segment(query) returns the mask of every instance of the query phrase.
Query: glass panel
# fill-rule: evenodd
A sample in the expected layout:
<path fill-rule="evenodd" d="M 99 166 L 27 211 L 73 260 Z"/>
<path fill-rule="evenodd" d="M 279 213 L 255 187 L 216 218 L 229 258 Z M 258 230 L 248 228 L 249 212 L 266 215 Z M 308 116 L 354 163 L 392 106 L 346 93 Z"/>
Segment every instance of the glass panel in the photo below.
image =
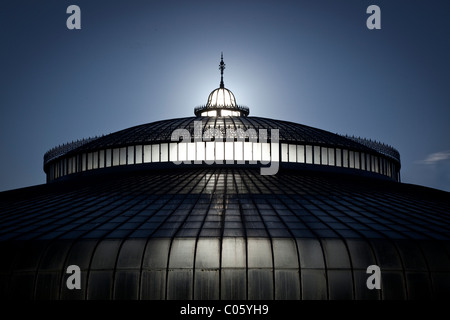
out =
<path fill-rule="evenodd" d="M 152 162 L 151 161 L 151 145 L 144 145 L 144 163 Z"/>
<path fill-rule="evenodd" d="M 174 162 L 178 161 L 178 144 L 176 143 L 170 143 L 170 155 L 169 160 L 172 162 Z"/>
<path fill-rule="evenodd" d="M 222 268 L 246 268 L 246 257 L 245 238 L 224 238 L 222 244 Z"/>
<path fill-rule="evenodd" d="M 356 169 L 360 169 L 360 154 L 359 152 L 355 152 L 355 167 Z"/>
<path fill-rule="evenodd" d="M 127 164 L 134 164 L 134 146 L 128 146 L 127 155 Z"/>
<path fill-rule="evenodd" d="M 342 151 L 343 155 L 343 167 L 348 167 L 349 159 L 348 150 L 345 149 Z"/>
<path fill-rule="evenodd" d="M 141 280 L 141 294 L 140 298 L 144 300 L 163 300 L 167 297 L 165 296 L 166 288 L 166 270 L 143 270 Z"/>
<path fill-rule="evenodd" d="M 65 262 L 67 266 L 73 264 L 78 265 L 82 271 L 89 269 L 93 252 L 95 250 L 98 240 L 80 240 L 76 242 L 72 246 Z"/>
<path fill-rule="evenodd" d="M 68 161 L 68 174 L 71 174 L 72 172 L 72 158 L 69 158 Z"/>
<path fill-rule="evenodd" d="M 160 145 L 158 144 L 154 144 L 150 147 L 152 148 L 151 153 L 152 151 L 152 162 L 160 162 Z"/>
<path fill-rule="evenodd" d="M 92 168 L 92 153 L 88 153 L 87 156 L 87 170 L 91 170 Z"/>
<path fill-rule="evenodd" d="M 313 163 L 312 158 L 313 160 L 312 151 L 312 146 L 308 145 L 306 147 L 306 163 L 311 164 Z"/>
<path fill-rule="evenodd" d="M 401 258 L 400 257 L 398 251 L 393 243 L 387 240 L 377 240 L 379 239 L 371 241 L 374 252 L 377 259 L 377 265 L 383 270 L 382 275 L 382 279 L 384 274 L 384 270 L 401 270 L 402 268 Z"/>
<path fill-rule="evenodd" d="M 187 142 L 181 142 L 177 144 L 178 146 L 178 161 L 187 161 Z"/>
<path fill-rule="evenodd" d="M 327 275 L 328 273 L 329 297 L 330 300 L 340 300 L 353 299 L 353 282 L 352 275 L 351 271 L 345 270 L 328 270 Z"/>
<path fill-rule="evenodd" d="M 170 239 L 150 239 L 147 244 L 145 253 L 144 257 L 143 266 L 144 269 L 166 269 L 167 266 L 168 254 L 170 246 Z"/>
<path fill-rule="evenodd" d="M 324 251 L 325 255 L 325 259 L 328 269 L 333 268 L 337 269 L 339 268 L 343 269 L 346 268 L 350 268 L 350 262 L 348 252 L 345 245 L 342 240 L 334 239 L 323 239 L 322 244 Z"/>
<path fill-rule="evenodd" d="M 293 268 L 295 269 L 299 267 L 298 263 L 298 259 L 296 245 L 294 241 L 290 239 L 274 239 L 273 241 L 274 261 L 274 265 L 276 269 L 285 268 Z"/>
<path fill-rule="evenodd" d="M 113 158 L 112 156 L 113 161 L 112 162 L 113 166 L 115 166 L 119 165 L 119 150 L 120 149 L 116 148 L 114 149 L 113 150 Z"/>
<path fill-rule="evenodd" d="M 248 300 L 273 300 L 273 278 L 272 269 L 248 269 Z"/>
<path fill-rule="evenodd" d="M 334 166 L 335 164 L 335 152 L 334 148 L 328 148 L 328 163 L 330 166 Z"/>
<path fill-rule="evenodd" d="M 168 150 L 168 144 L 166 143 L 162 143 L 161 146 L 161 162 L 167 162 L 169 157 Z"/>
<path fill-rule="evenodd" d="M 105 157 L 106 167 L 110 167 L 112 163 L 112 153 L 111 149 L 106 149 L 106 153 Z"/>
<path fill-rule="evenodd" d="M 242 161 L 244 160 L 243 153 L 243 141 L 235 141 L 234 144 L 234 159 L 238 161 Z"/>
<path fill-rule="evenodd" d="M 300 300 L 300 282 L 298 269 L 275 269 L 275 300 Z"/>
<path fill-rule="evenodd" d="M 195 159 L 196 154 L 195 153 L 195 142 L 188 142 L 187 145 L 187 160 L 192 161 L 196 160 Z"/>
<path fill-rule="evenodd" d="M 257 161 L 261 161 L 261 144 L 256 142 L 254 142 L 253 145 L 253 160 Z"/>
<path fill-rule="evenodd" d="M 361 153 L 361 161 L 360 166 L 362 170 L 366 170 L 365 161 L 366 158 L 365 153 Z"/>
<path fill-rule="evenodd" d="M 194 258 L 195 243 L 196 239 L 173 239 L 172 245 L 170 253 L 169 268 L 193 268 Z"/>
<path fill-rule="evenodd" d="M 95 250 L 91 264 L 91 269 L 113 269 L 115 266 L 118 253 L 120 247 L 121 241 L 117 240 L 102 240 L 98 245 Z"/>
<path fill-rule="evenodd" d="M 396 240 L 396 244 L 402 260 L 404 268 L 411 271 L 427 271 L 427 266 L 426 261 L 419 247 L 414 243 L 407 240 Z"/>
<path fill-rule="evenodd" d="M 281 160 L 283 162 L 287 162 L 289 161 L 288 154 L 288 145 L 283 143 L 281 146 L 281 157 L 282 155 Z"/>
<path fill-rule="evenodd" d="M 289 147 L 289 162 L 297 162 L 297 154 L 296 145 L 290 144 Z"/>
<path fill-rule="evenodd" d="M 86 155 L 84 152 L 81 156 L 82 160 L 82 171 L 86 171 L 86 166 L 87 168 L 86 163 Z"/>
<path fill-rule="evenodd" d="M 140 275 L 140 271 L 134 271 L 128 270 L 126 271 L 117 271 L 114 278 L 114 295 L 113 299 L 122 300 L 137 300 L 139 295 L 138 294 L 139 283 Z"/>
<path fill-rule="evenodd" d="M 381 284 L 383 299 L 386 300 L 403 300 L 406 298 L 404 278 L 402 272 L 389 271 L 385 271 L 381 268 Z"/>
<path fill-rule="evenodd" d="M 322 300 L 327 299 L 327 282 L 325 274 L 325 270 L 317 269 L 303 269 L 301 273 L 301 278 L 302 286 L 301 284 L 302 292 L 302 300 Z"/>
<path fill-rule="evenodd" d="M 407 285 L 406 285 L 408 293 L 408 300 L 426 300 L 433 296 L 433 294 L 431 290 L 431 286 L 429 278 L 428 273 L 424 272 L 406 272 L 406 281 Z"/>
<path fill-rule="evenodd" d="M 123 245 L 121 247 L 118 258 L 116 268 L 127 269 L 140 269 L 141 265 L 141 261 L 144 253 L 144 249 L 146 244 L 146 240 L 138 239 L 129 239 L 124 241 Z"/>
<path fill-rule="evenodd" d="M 74 157 L 70 157 L 65 160 L 66 162 L 66 166 L 67 164 L 66 170 L 67 174 L 70 174 L 75 172 L 74 169 L 75 168 L 74 165 L 75 158 Z"/>
<path fill-rule="evenodd" d="M 112 290 L 111 289 L 113 282 L 113 271 L 90 271 L 89 276 L 89 281 L 87 291 L 87 299 L 96 300 L 111 300 L 111 294 Z"/>
<path fill-rule="evenodd" d="M 142 163 L 142 145 L 136 145 L 135 148 L 135 163 L 138 164 Z"/>
<path fill-rule="evenodd" d="M 341 167 L 342 165 L 341 150 L 342 149 L 337 148 L 336 151 L 336 166 L 337 166 Z"/>
<path fill-rule="evenodd" d="M 280 144 L 273 141 L 270 143 L 271 147 L 271 161 L 274 162 L 279 162 L 280 160 Z"/>
<path fill-rule="evenodd" d="M 59 164 L 56 162 L 54 165 L 54 177 L 57 178 L 59 177 Z M 85 169 L 85 167 L 83 171 L 87 170 Z"/>
<path fill-rule="evenodd" d="M 349 166 L 350 168 L 354 168 L 355 166 L 355 162 L 354 157 L 355 159 L 355 155 L 354 151 L 349 151 Z"/>
<path fill-rule="evenodd" d="M 213 163 L 215 159 L 215 143 L 213 140 L 212 142 L 208 141 L 207 143 L 206 141 L 206 161 L 209 163 Z"/>
<path fill-rule="evenodd" d="M 244 160 L 247 161 L 252 161 L 253 159 L 253 155 L 252 157 L 253 151 L 253 143 L 251 142 L 244 142 Z"/>
<path fill-rule="evenodd" d="M 192 299 L 193 275 L 193 269 L 172 269 L 168 271 L 167 286 L 167 299 L 172 300 L 188 300 Z"/>
<path fill-rule="evenodd" d="M 318 146 L 314 146 L 314 164 L 320 164 L 320 147 Z"/>
<path fill-rule="evenodd" d="M 297 245 L 299 253 L 300 259 L 301 269 L 319 269 L 325 267 L 324 262 L 323 250 L 319 241 L 314 239 L 308 239 L 305 238 L 301 239 L 297 239 Z"/>
<path fill-rule="evenodd" d="M 97 151 L 95 152 L 93 152 L 93 169 L 97 169 L 98 168 L 99 156 L 99 152 Z"/>
<path fill-rule="evenodd" d="M 59 292 L 61 281 L 61 277 L 60 272 L 44 272 L 40 271 L 35 278 L 36 280 L 34 295 L 34 299 L 45 300 L 54 300 L 59 299 Z M 30 293 L 34 291 L 32 289 L 30 290 L 25 286 L 18 284 L 24 284 L 28 282 L 29 284 L 34 284 L 32 280 L 31 282 L 25 280 L 22 276 L 15 276 L 13 282 L 15 286 L 19 286 L 21 290 L 25 290 Z M 2 275 L 1 280 L 2 282 L 3 296 L 6 292 L 5 283 L 9 282 L 6 276 Z M 15 291 L 10 291 L 13 297 L 17 298 Z M 16 283 L 16 279 L 20 281 Z M 20 297 L 24 299 L 24 296 Z M 69 291 L 74 291 L 72 290 L 66 290 Z M 80 290 L 74 290 L 77 291 L 82 291 Z M 80 283 L 81 287 L 83 285 Z"/>
<path fill-rule="evenodd" d="M 220 243 L 219 239 L 209 238 L 204 239 L 199 239 L 197 243 L 196 254 L 195 269 L 205 269 L 220 268 L 220 256 L 219 258 L 220 250 Z"/>
<path fill-rule="evenodd" d="M 256 239 L 250 238 L 246 241 L 248 241 L 248 268 L 272 268 L 272 250 L 271 245 L 269 239 Z"/>
<path fill-rule="evenodd" d="M 222 293 L 221 299 L 224 300 L 234 299 L 235 300 L 246 300 L 246 284 L 247 282 L 246 269 L 230 268 L 222 268 L 221 277 L 221 295 Z"/>
<path fill-rule="evenodd" d="M 328 165 L 328 149 L 326 147 L 322 147 L 321 150 L 321 164 L 324 165 Z"/>
<path fill-rule="evenodd" d="M 305 163 L 305 147 L 302 145 L 297 145 L 297 162 L 301 163 Z"/>
<path fill-rule="evenodd" d="M 229 110 L 223 109 L 221 111 L 221 115 L 222 117 L 227 116 L 233 116 L 233 112 Z"/>
<path fill-rule="evenodd" d="M 78 168 L 77 157 L 75 156 L 73 157 L 72 158 L 73 162 L 72 164 L 73 168 L 72 166 L 72 172 L 74 173 L 78 172 Z"/>
<path fill-rule="evenodd" d="M 265 164 L 266 163 L 270 162 L 271 158 L 270 157 L 270 144 L 268 143 L 261 143 L 261 148 L 262 158 L 261 163 Z"/>
<path fill-rule="evenodd" d="M 225 152 L 224 154 L 225 143 L 222 141 L 216 141 L 216 162 L 225 160 Z"/>
<path fill-rule="evenodd" d="M 120 147 L 120 165 L 126 165 L 127 155 L 127 149 L 126 147 L 122 147 L 121 149 Z"/>
<path fill-rule="evenodd" d="M 232 160 L 234 159 L 233 150 L 233 142 L 226 141 L 225 144 L 225 160 Z"/>
<path fill-rule="evenodd" d="M 99 168 L 103 168 L 105 165 L 105 150 L 100 150 L 99 153 Z"/>
<path fill-rule="evenodd" d="M 194 300 L 205 300 L 207 299 L 212 300 L 218 300 L 220 296 L 219 291 L 220 286 L 219 283 L 219 269 L 195 269 L 195 273 L 194 280 L 195 278 L 194 289 Z"/>
<path fill-rule="evenodd" d="M 199 141 L 195 142 L 196 148 L 196 156 L 195 160 L 200 161 L 204 161 L 205 159 L 205 142 L 197 142 Z"/>

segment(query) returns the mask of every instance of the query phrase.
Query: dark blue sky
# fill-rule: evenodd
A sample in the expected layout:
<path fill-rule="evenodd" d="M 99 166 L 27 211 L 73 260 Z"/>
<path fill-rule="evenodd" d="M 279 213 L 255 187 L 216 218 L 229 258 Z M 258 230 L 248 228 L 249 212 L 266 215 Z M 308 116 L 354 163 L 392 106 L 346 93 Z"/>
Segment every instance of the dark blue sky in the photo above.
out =
<path fill-rule="evenodd" d="M 218 65 L 222 50 L 226 65 L 225 86 L 232 90 L 238 103 L 249 107 L 251 115 L 292 121 L 338 133 L 365 137 L 392 145 L 400 151 L 402 163 L 402 181 L 450 191 L 450 26 L 449 22 L 450 2 L 442 0 L 422 1 L 336 0 L 292 1 L 14 1 L 0 2 L 0 191 L 44 183 L 43 156 L 50 148 L 73 140 L 110 133 L 132 126 L 159 120 L 193 115 L 193 107 L 206 103 L 207 95 L 220 84 Z M 74 3 L 81 8 L 81 30 L 68 30 L 66 8 Z M 366 8 L 374 3 L 381 8 L 381 30 L 368 30 Z"/>

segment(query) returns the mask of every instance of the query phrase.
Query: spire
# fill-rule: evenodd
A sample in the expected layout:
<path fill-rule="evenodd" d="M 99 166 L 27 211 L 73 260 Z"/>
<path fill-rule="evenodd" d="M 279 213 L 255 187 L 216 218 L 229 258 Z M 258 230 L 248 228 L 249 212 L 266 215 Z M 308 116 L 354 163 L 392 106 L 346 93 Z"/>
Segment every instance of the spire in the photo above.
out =
<path fill-rule="evenodd" d="M 221 54 L 221 61 L 219 65 L 219 69 L 221 72 L 221 77 L 220 88 L 224 88 L 223 76 L 223 72 L 225 68 L 225 63 L 223 61 L 223 51 Z"/>
<path fill-rule="evenodd" d="M 209 94 L 208 99 L 206 105 L 201 106 L 194 108 L 194 114 L 197 116 L 218 117 L 231 116 L 235 117 L 242 116 L 246 117 L 249 113 L 249 109 L 246 107 L 237 105 L 234 94 L 228 89 L 224 85 L 223 76 L 223 72 L 225 68 L 225 64 L 223 60 L 223 53 L 221 53 L 221 59 L 219 65 L 219 69 L 221 73 L 220 87 L 215 89 Z"/>

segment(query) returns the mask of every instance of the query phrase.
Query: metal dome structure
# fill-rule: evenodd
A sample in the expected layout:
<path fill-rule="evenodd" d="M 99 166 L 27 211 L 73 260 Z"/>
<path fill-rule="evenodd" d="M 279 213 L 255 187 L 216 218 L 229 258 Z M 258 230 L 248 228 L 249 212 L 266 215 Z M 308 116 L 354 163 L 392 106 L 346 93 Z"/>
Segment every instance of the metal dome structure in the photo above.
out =
<path fill-rule="evenodd" d="M 223 60 L 223 54 L 221 54 L 221 61 L 219 65 L 219 68 L 221 72 L 221 79 L 219 88 L 212 91 L 208 97 L 206 105 L 194 108 L 194 112 L 196 116 L 215 116 L 213 117 L 222 116 L 248 116 L 249 112 L 248 108 L 244 106 L 240 106 L 236 104 L 236 100 L 234 95 L 229 89 L 225 88 L 223 78 L 223 72 L 225 68 L 225 64 Z"/>
<path fill-rule="evenodd" d="M 78 141 L 54 148 L 45 154 L 44 162 L 47 184 L 0 193 L 0 297 L 5 298 L 50 299 L 130 299 L 134 300 L 163 299 L 241 299 L 342 300 L 437 299 L 450 297 L 450 195 L 446 192 L 400 182 L 400 155 L 394 148 L 372 140 L 343 136 L 297 123 L 251 116 L 247 114 L 224 116 L 219 112 L 227 107 L 217 105 L 216 116 L 201 115 L 204 110 L 195 109 L 195 117 L 177 118 L 140 125 L 100 137 Z M 376 265 L 381 273 L 379 288 L 369 287 L 367 269 Z M 70 287 L 68 268 L 75 266 L 81 271 L 79 287 Z M 263 169 L 276 169 L 264 174 Z M 223 56 L 220 65 L 223 76 Z"/>

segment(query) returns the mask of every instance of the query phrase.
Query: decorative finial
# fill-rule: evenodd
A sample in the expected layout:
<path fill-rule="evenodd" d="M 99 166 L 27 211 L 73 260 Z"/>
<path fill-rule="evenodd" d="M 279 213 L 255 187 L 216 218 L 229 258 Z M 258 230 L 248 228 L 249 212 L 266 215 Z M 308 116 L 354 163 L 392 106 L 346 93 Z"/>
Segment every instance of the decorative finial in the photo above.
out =
<path fill-rule="evenodd" d="M 225 63 L 223 61 L 223 51 L 221 54 L 221 61 L 219 65 L 219 68 L 221 72 L 221 77 L 220 88 L 224 88 L 223 76 L 223 72 L 225 68 Z"/>

